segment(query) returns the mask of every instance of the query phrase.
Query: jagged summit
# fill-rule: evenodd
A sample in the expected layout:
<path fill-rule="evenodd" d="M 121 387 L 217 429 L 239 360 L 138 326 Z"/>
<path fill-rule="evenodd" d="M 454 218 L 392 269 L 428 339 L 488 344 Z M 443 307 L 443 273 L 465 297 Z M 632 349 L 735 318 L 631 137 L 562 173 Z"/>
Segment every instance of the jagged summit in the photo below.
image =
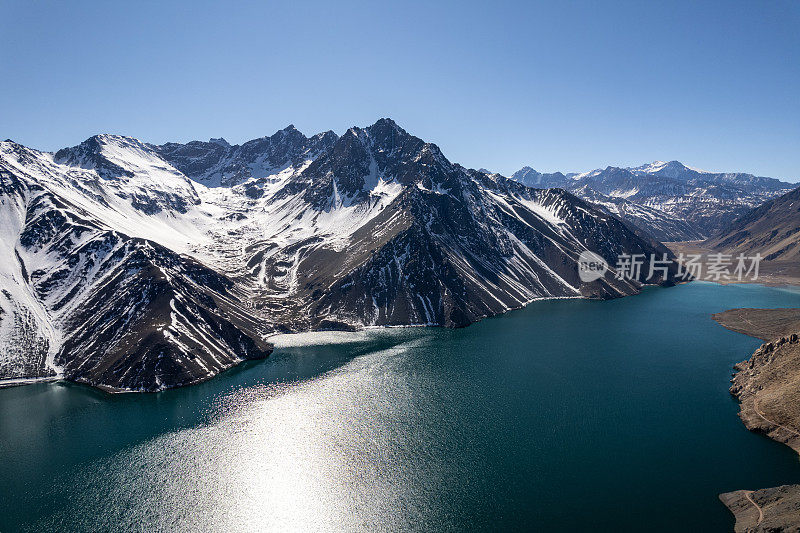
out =
<path fill-rule="evenodd" d="M 208 142 L 192 141 L 184 144 L 178 143 L 168 143 L 150 147 L 177 169 L 196 182 L 212 187 L 228 187 L 241 184 L 251 179 L 262 179 L 291 168 L 297 168 L 308 162 L 335 141 L 335 134 L 328 132 L 308 138 L 291 124 L 285 128 L 269 136 L 251 140 L 239 145 L 233 145 L 212 140 Z"/>
<path fill-rule="evenodd" d="M 393 119 L 387 117 L 383 117 L 378 119 L 375 123 L 368 127 L 369 128 L 377 129 L 380 128 L 385 128 L 397 130 L 404 134 L 408 133 L 396 123 Z"/>
<path fill-rule="evenodd" d="M 531 187 L 541 188 L 562 187 L 566 187 L 568 178 L 562 172 L 550 173 L 546 174 L 537 171 L 529 166 L 526 166 L 521 169 L 512 175 L 512 179 Z"/>

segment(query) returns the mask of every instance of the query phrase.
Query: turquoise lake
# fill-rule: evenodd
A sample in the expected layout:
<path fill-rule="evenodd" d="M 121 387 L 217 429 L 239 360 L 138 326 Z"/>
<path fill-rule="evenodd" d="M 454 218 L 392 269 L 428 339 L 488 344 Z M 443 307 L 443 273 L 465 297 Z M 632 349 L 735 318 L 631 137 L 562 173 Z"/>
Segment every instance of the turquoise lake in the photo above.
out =
<path fill-rule="evenodd" d="M 108 395 L 83 386 L 49 383 L 0 390 L 0 530 L 178 531 L 461 531 L 465 530 L 622 531 L 732 531 L 733 518 L 716 497 L 721 492 L 800 482 L 800 459 L 791 449 L 745 429 L 737 416 L 738 405 L 728 391 L 733 364 L 748 357 L 761 341 L 721 328 L 709 314 L 735 307 L 800 307 L 799 291 L 751 285 L 721 285 L 697 282 L 666 289 L 651 288 L 636 296 L 611 301 L 545 300 L 462 329 L 410 328 L 279 337 L 275 353 L 264 361 L 246 363 L 201 385 L 149 395 Z"/>

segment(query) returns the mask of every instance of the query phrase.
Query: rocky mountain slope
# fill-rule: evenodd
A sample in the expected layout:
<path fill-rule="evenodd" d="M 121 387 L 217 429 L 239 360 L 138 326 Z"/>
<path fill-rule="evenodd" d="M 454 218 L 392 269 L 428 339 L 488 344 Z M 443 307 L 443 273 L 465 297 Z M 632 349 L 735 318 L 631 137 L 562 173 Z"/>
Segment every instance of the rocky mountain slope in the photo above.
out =
<path fill-rule="evenodd" d="M 675 241 L 677 237 L 681 240 L 697 240 L 703 238 L 703 233 L 691 223 L 679 217 L 671 215 L 660 209 L 632 201 L 622 197 L 608 195 L 600 193 L 585 185 L 570 191 L 595 205 L 601 207 L 622 220 L 628 222 L 645 231 L 660 242 L 666 242 Z"/>
<path fill-rule="evenodd" d="M 768 261 L 792 262 L 800 264 L 800 187 L 767 202 L 736 220 L 721 232 L 706 241 L 705 246 L 731 254 L 743 253 L 749 257 L 758 253 Z"/>
<path fill-rule="evenodd" d="M 61 157 L 36 152 L 7 141 L 0 146 L 0 212 L 4 253 L 0 274 L 0 342 L 3 346 L 0 374 L 3 378 L 45 377 L 55 374 L 110 390 L 153 390 L 201 381 L 247 358 L 265 357 L 271 349 L 262 339 L 264 328 L 247 314 L 233 282 L 223 275 L 154 241 L 125 231 L 140 223 L 140 233 L 151 233 L 158 220 L 163 221 L 164 242 L 169 242 L 169 219 L 188 212 L 188 207 L 199 201 L 190 183 L 184 177 L 149 166 L 159 164 L 157 159 L 143 159 L 147 153 L 139 142 L 95 137 L 66 154 L 73 166 L 56 163 Z M 100 169 L 84 170 L 96 160 Z M 148 180 L 161 182 L 159 187 L 148 187 Z M 91 152 L 94 147 L 108 147 L 104 158 L 102 150 Z M 128 160 L 115 159 L 111 154 L 127 156 Z"/>
<path fill-rule="evenodd" d="M 790 190 L 794 185 L 771 178 L 759 177 L 744 173 L 714 173 L 690 168 L 677 161 L 665 162 L 658 161 L 649 164 L 631 168 L 609 167 L 579 174 L 566 174 L 560 173 L 542 174 L 526 166 L 511 177 L 529 186 L 542 187 L 562 187 L 590 201 L 597 201 L 619 216 L 639 226 L 663 241 L 695 240 L 711 236 L 751 209 Z M 639 210 L 646 210 L 644 217 Z"/>
<path fill-rule="evenodd" d="M 736 520 L 734 528 L 735 533 L 797 532 L 800 527 L 798 516 L 798 509 L 800 509 L 800 485 L 784 485 L 778 487 L 755 490 L 740 490 L 722 494 L 718 497 L 734 515 Z"/>
<path fill-rule="evenodd" d="M 673 283 L 675 268 L 646 280 L 647 268 L 635 279 L 614 276 L 618 254 L 665 254 L 668 250 L 607 213 L 561 189 L 532 189 L 503 177 L 470 170 L 448 161 L 436 146 L 413 136 L 386 118 L 366 128 L 350 128 L 341 138 L 330 132 L 306 137 L 291 126 L 269 137 L 234 146 L 222 140 L 153 146 L 127 137 L 101 135 L 51 155 L 7 141 L 0 144 L 0 242 L 6 259 L 0 262 L 0 379 L 60 376 L 112 390 L 156 390 L 204 380 L 244 359 L 265 357 L 271 349 L 265 339 L 270 332 L 412 324 L 461 326 L 544 297 L 614 297 L 636 293 L 644 283 Z M 582 283 L 577 271 L 578 256 L 588 249 L 601 255 L 613 267 L 600 279 Z"/>

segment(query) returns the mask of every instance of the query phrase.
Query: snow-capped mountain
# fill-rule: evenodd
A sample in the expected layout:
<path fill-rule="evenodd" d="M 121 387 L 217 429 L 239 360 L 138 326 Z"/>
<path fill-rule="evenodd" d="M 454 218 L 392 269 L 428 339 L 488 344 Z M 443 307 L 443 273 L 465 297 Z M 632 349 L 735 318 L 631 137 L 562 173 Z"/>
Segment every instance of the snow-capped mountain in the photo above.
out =
<path fill-rule="evenodd" d="M 200 381 L 247 358 L 267 356 L 271 348 L 262 339 L 266 329 L 251 317 L 235 284 L 224 275 L 175 250 L 185 251 L 192 239 L 199 237 L 202 229 L 193 226 L 189 217 L 200 219 L 199 198 L 191 182 L 133 139 L 99 136 L 56 156 L 32 150 L 10 142 L 0 143 L 0 211 L 4 252 L 0 276 L 0 344 L 4 355 L 0 362 L 0 378 L 25 378 L 58 375 L 107 389 L 152 390 Z"/>
<path fill-rule="evenodd" d="M 110 390 L 157 390 L 204 380 L 244 359 L 266 357 L 269 332 L 411 324 L 461 326 L 544 297 L 615 297 L 637 292 L 646 279 L 617 279 L 613 267 L 620 253 L 663 254 L 668 250 L 607 213 L 563 190 L 532 189 L 498 175 L 469 170 L 447 160 L 438 147 L 413 136 L 386 118 L 366 128 L 350 128 L 341 138 L 330 132 L 307 138 L 293 127 L 235 147 L 222 140 L 153 146 L 128 137 L 101 135 L 52 155 L 8 141 L 0 143 L 0 246 L 6 248 L 0 268 L 0 378 L 30 378 L 57 375 Z M 584 284 L 577 273 L 578 256 L 587 249 L 598 253 L 613 266 L 604 277 Z M 675 269 L 649 280 L 658 283 L 672 283 Z"/>
<path fill-rule="evenodd" d="M 525 166 L 511 177 L 529 186 L 546 187 L 562 187 L 588 200 L 602 205 L 618 216 L 640 227 L 662 241 L 695 240 L 714 234 L 738 217 L 764 202 L 791 190 L 792 184 L 769 178 L 743 173 L 715 173 L 692 168 L 677 161 L 658 161 L 632 168 L 611 167 L 577 174 L 543 174 Z"/>

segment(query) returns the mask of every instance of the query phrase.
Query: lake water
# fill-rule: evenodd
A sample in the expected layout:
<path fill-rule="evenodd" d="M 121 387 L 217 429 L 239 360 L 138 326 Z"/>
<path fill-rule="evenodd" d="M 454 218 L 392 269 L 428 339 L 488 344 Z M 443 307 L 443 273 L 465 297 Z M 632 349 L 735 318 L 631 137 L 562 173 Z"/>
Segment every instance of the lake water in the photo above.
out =
<path fill-rule="evenodd" d="M 728 392 L 732 364 L 748 357 L 760 341 L 721 328 L 708 315 L 733 307 L 800 307 L 800 292 L 752 285 L 724 286 L 694 283 L 668 289 L 652 288 L 637 296 L 604 302 L 579 300 L 546 301 L 457 330 L 426 328 L 376 330 L 353 334 L 321 333 L 279 339 L 279 347 L 267 361 L 249 362 L 204 384 L 157 394 L 110 396 L 82 386 L 54 383 L 0 390 L 0 531 L 54 529 L 97 530 L 369 530 L 686 530 L 731 531 L 733 519 L 717 498 L 719 492 L 800 482 L 800 461 L 789 448 L 746 430 L 737 417 L 738 405 Z"/>

